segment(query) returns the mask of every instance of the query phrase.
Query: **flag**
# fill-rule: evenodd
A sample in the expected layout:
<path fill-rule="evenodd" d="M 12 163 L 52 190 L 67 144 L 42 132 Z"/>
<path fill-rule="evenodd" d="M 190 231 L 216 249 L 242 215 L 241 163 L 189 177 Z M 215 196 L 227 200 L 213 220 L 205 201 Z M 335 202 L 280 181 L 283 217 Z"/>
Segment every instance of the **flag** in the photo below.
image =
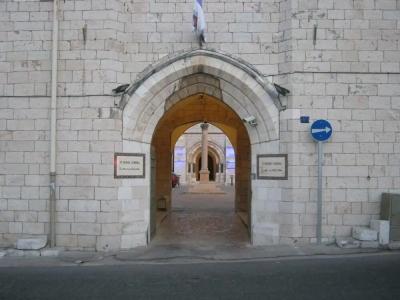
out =
<path fill-rule="evenodd" d="M 193 19 L 193 27 L 195 32 L 196 30 L 200 37 L 200 42 L 205 42 L 205 38 L 204 31 L 206 27 L 206 25 L 203 8 L 202 9 L 203 1 L 204 0 L 194 0 Z"/>

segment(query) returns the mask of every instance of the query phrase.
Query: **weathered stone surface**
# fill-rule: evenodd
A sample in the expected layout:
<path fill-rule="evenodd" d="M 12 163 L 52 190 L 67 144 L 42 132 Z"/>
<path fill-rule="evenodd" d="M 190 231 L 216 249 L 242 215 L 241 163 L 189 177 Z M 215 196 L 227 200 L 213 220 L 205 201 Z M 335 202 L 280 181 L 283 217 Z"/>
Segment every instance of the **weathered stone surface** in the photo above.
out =
<path fill-rule="evenodd" d="M 5 257 L 7 253 L 4 251 L 0 251 L 0 258 L 4 257 L 4 255 Z"/>
<path fill-rule="evenodd" d="M 353 227 L 352 234 L 353 238 L 362 241 L 376 241 L 378 236 L 378 232 L 375 230 L 370 229 L 366 227 Z"/>
<path fill-rule="evenodd" d="M 350 238 L 336 238 L 336 243 L 338 247 L 348 249 L 359 248 L 360 246 L 360 241 Z"/>
<path fill-rule="evenodd" d="M 395 241 L 397 242 L 392 241 L 388 244 L 388 248 L 391 250 L 400 250 L 400 241 Z"/>
<path fill-rule="evenodd" d="M 47 239 L 45 238 L 28 238 L 26 239 L 21 239 L 17 240 L 16 247 L 17 249 L 22 250 L 38 250 L 45 247 L 47 243 Z"/>
<path fill-rule="evenodd" d="M 146 239 L 146 235 L 144 234 L 133 234 L 129 235 L 122 235 L 121 238 L 121 249 L 129 249 L 134 248 L 140 246 L 145 246 L 147 242 Z"/>
<path fill-rule="evenodd" d="M 361 241 L 361 248 L 375 248 L 373 249 L 379 248 L 379 242 L 377 241 Z"/>
<path fill-rule="evenodd" d="M 23 252 L 23 256 L 30 257 L 39 257 L 41 253 L 40 252 L 39 250 L 24 250 Z"/>
<path fill-rule="evenodd" d="M 58 257 L 60 253 L 63 250 L 60 248 L 45 248 L 40 251 L 40 256 L 47 257 Z"/>
<path fill-rule="evenodd" d="M 8 253 L 5 255 L 14 257 L 18 256 L 19 257 L 24 256 L 24 252 L 23 250 L 9 249 L 5 252 Z"/>
<path fill-rule="evenodd" d="M 372 229 L 378 232 L 378 240 L 380 245 L 387 245 L 389 242 L 389 238 L 390 226 L 389 221 L 383 220 L 371 220 L 370 226 L 371 228 Z"/>
<path fill-rule="evenodd" d="M 270 245 L 277 244 L 279 241 L 279 225 L 277 224 L 257 224 L 253 226 L 253 239 L 252 241 L 253 245 Z"/>

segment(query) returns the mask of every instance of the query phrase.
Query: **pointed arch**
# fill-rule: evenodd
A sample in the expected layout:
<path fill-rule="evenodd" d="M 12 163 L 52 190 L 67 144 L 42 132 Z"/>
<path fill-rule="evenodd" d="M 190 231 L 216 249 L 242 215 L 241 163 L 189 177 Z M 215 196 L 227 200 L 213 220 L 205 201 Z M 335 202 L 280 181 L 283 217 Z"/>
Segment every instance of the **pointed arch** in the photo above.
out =
<path fill-rule="evenodd" d="M 123 139 L 141 142 L 150 144 L 153 133 L 159 121 L 169 107 L 180 100 L 189 96 L 201 93 L 218 98 L 233 109 L 241 119 L 251 116 L 257 117 L 257 127 L 251 127 L 246 125 L 252 144 L 279 139 L 279 111 L 283 109 L 276 97 L 274 88 L 251 66 L 243 61 L 219 52 L 199 49 L 169 57 L 147 69 L 140 75 L 138 80 L 129 87 L 120 104 L 123 111 Z"/>

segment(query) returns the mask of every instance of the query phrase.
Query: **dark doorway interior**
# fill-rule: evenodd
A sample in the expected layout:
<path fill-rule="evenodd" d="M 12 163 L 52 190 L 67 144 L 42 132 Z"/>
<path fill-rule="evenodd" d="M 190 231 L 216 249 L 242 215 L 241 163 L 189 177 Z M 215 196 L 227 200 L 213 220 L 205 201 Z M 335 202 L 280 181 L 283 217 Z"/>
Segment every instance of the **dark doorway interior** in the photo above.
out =
<path fill-rule="evenodd" d="M 209 180 L 211 181 L 215 181 L 215 170 L 214 166 L 215 164 L 212 156 L 208 155 L 208 169 L 210 173 L 209 174 Z M 196 176 L 198 181 L 200 180 L 200 175 L 199 171 L 201 170 L 201 166 L 202 162 L 201 155 L 198 160 L 198 168 Z"/>

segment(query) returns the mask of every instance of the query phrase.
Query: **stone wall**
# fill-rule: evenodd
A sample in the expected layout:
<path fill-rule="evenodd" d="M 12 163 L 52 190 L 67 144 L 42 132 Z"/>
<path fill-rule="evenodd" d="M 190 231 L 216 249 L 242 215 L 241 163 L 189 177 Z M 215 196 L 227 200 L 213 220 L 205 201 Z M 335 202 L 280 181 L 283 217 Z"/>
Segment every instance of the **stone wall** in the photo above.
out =
<path fill-rule="evenodd" d="M 47 229 L 48 216 L 49 180 L 49 109 L 49 99 L 40 97 L 0 97 L 0 244 L 7 244 L 17 236 L 33 234 L 44 234 Z"/>
<path fill-rule="evenodd" d="M 119 236 L 121 231 L 120 218 L 119 214 L 121 205 L 117 200 L 117 187 L 120 183 L 114 178 L 114 170 L 113 166 L 114 152 L 122 152 L 122 142 L 121 138 L 122 122 L 119 114 L 115 115 L 111 108 L 114 104 L 114 97 L 93 97 L 69 97 L 61 98 L 59 102 L 57 144 L 57 177 L 56 182 L 58 187 L 57 202 L 57 245 L 73 248 L 87 248 L 94 249 L 97 241 L 97 250 L 108 250 L 111 246 L 104 246 L 102 240 L 106 237 L 112 240 L 112 236 Z M 119 243 L 112 243 L 118 248 Z"/>
<path fill-rule="evenodd" d="M 369 225 L 369 220 L 379 217 L 380 196 L 382 192 L 400 192 L 399 166 L 400 162 L 399 135 L 400 113 L 399 109 L 400 81 L 399 64 L 400 60 L 399 35 L 399 1 L 354 1 L 350 0 L 336 1 L 327 0 L 303 1 L 291 1 L 291 35 L 290 44 L 286 44 L 291 63 L 280 65 L 281 75 L 274 78 L 292 91 L 287 100 L 288 109 L 281 114 L 281 152 L 289 154 L 289 179 L 283 192 L 279 215 L 281 242 L 306 241 L 315 241 L 317 167 L 316 146 L 309 136 L 309 124 L 299 124 L 300 115 L 308 115 L 312 121 L 318 119 L 327 119 L 331 121 L 334 131 L 332 138 L 324 147 L 324 197 L 322 234 L 329 241 L 335 236 L 350 236 L 352 225 Z M 314 25 L 317 30 L 314 42 Z"/>
<path fill-rule="evenodd" d="M 357 225 L 368 225 L 370 220 L 379 217 L 381 192 L 400 192 L 400 173 L 399 169 L 400 157 L 399 139 L 400 119 L 399 100 L 397 88 L 400 77 L 396 74 L 353 74 L 337 72 L 338 73 L 322 73 L 294 74 L 290 76 L 294 95 L 290 103 L 291 108 L 284 112 L 281 121 L 281 151 L 289 154 L 290 167 L 289 169 L 290 179 L 281 204 L 281 236 L 293 237 L 299 240 L 307 240 L 315 235 L 316 213 L 316 159 L 316 144 L 310 137 L 308 124 L 300 124 L 299 115 L 308 115 L 313 120 L 320 118 L 330 120 L 334 130 L 331 140 L 324 145 L 325 160 L 323 185 L 324 189 L 323 228 L 323 235 L 327 238 L 350 235 L 352 226 Z M 287 233 L 283 230 L 287 227 Z"/>
<path fill-rule="evenodd" d="M 192 31 L 192 20 L 193 0 L 160 1 L 152 0 L 132 1 L 124 0 L 93 0 L 77 1 L 60 1 L 59 76 L 58 95 L 79 95 L 108 94 L 119 84 L 132 82 L 138 73 L 167 54 L 198 47 L 198 43 Z M 1 94 L 12 96 L 50 95 L 50 69 L 52 14 L 52 1 L 31 0 L 27 1 L 4 0 L 0 4 L 0 52 L 1 56 L 0 81 Z M 279 10 L 279 0 L 245 2 L 229 0 L 223 2 L 213 0 L 204 2 L 207 22 L 207 47 L 237 55 L 255 66 L 264 74 L 277 74 L 278 53 L 274 50 L 278 45 L 272 40 L 278 31 L 280 15 Z"/>

